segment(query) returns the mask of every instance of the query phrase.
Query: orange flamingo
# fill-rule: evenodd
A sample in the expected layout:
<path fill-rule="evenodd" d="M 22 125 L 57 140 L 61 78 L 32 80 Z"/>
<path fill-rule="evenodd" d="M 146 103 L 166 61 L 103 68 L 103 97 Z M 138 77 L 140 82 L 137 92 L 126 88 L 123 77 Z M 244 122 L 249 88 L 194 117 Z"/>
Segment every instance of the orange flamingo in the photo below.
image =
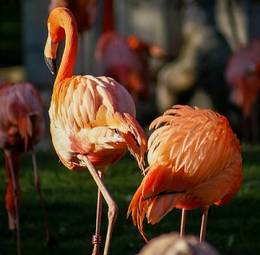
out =
<path fill-rule="evenodd" d="M 187 106 L 177 105 L 167 111 L 151 123 L 150 128 L 156 129 L 149 138 L 148 143 L 148 160 L 149 166 L 146 170 L 147 173 L 133 197 L 128 210 L 128 216 L 132 214 L 133 223 L 137 226 L 142 236 L 146 239 L 143 227 L 143 221 L 146 216 L 148 223 L 154 224 L 158 222 L 168 213 L 174 208 L 182 208 L 181 236 L 184 235 L 186 219 L 186 210 L 201 207 L 203 208 L 203 214 L 201 227 L 200 240 L 203 241 L 205 237 L 208 208 L 211 204 L 222 205 L 229 201 L 238 190 L 240 186 L 242 175 L 242 162 L 239 142 L 230 127 L 227 119 L 223 116 L 210 110 L 194 108 Z"/>
<path fill-rule="evenodd" d="M 149 78 L 150 80 L 149 69 L 148 56 L 151 56 L 155 58 L 160 58 L 165 57 L 165 52 L 158 46 L 146 43 L 136 36 L 134 34 L 127 37 L 123 36 L 116 32 L 114 21 L 114 11 L 113 0 L 104 0 L 103 28 L 102 33 L 97 43 L 96 52 L 96 58 L 103 73 L 115 79 L 127 88 L 127 89 L 136 100 L 141 99 L 147 99 L 149 96 Z"/>
<path fill-rule="evenodd" d="M 72 13 L 67 8 L 56 8 L 51 11 L 48 20 L 48 30 L 49 32 L 44 52 L 47 64 L 52 73 L 55 69 L 53 64 L 56 57 L 56 52 L 59 42 L 66 36 L 64 51 L 59 70 L 54 85 L 51 103 L 49 111 L 50 121 L 50 128 L 54 147 L 60 159 L 68 169 L 73 170 L 88 168 L 99 189 L 97 207 L 96 231 L 92 241 L 94 245 L 93 254 L 99 254 L 101 205 L 101 193 L 104 198 L 108 206 L 108 224 L 107 233 L 104 250 L 104 255 L 108 254 L 113 227 L 116 219 L 117 212 L 117 208 L 116 204 L 109 193 L 102 180 L 103 174 L 109 165 L 120 159 L 128 148 L 136 158 L 141 168 L 143 161 L 147 145 L 145 134 L 135 119 L 135 106 L 133 100 L 124 87 L 111 78 L 107 77 L 94 77 L 89 75 L 83 76 L 72 76 L 77 48 L 77 29 L 75 20 Z"/>
<path fill-rule="evenodd" d="M 39 141 L 43 135 L 44 128 L 43 105 L 40 96 L 36 90 L 31 84 L 27 83 L 12 84 L 10 83 L 3 83 L 0 87 L 0 146 L 4 151 L 6 166 L 7 183 L 6 196 L 6 206 L 8 214 L 9 225 L 9 229 L 13 230 L 17 229 L 17 251 L 20 255 L 20 241 L 19 206 L 20 196 L 19 173 L 20 169 L 19 164 L 19 153 L 31 150 L 33 155 L 33 165 L 35 186 L 40 196 L 41 202 L 44 212 L 46 232 L 49 241 L 49 233 L 47 225 L 47 217 L 41 192 L 34 151 L 34 147 Z"/>

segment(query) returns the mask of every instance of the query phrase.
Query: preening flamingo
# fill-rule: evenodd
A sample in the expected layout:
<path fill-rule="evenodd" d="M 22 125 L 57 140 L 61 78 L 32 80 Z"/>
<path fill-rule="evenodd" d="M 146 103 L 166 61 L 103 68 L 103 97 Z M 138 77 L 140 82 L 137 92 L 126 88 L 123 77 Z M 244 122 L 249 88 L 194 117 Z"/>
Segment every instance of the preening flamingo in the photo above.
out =
<path fill-rule="evenodd" d="M 50 119 L 50 129 L 54 147 L 61 161 L 68 169 L 73 170 L 88 168 L 99 189 L 97 210 L 96 231 L 92 241 L 94 245 L 93 254 L 99 254 L 101 205 L 101 193 L 108 205 L 108 224 L 107 233 L 104 250 L 104 255 L 108 254 L 113 227 L 116 219 L 117 212 L 117 208 L 116 204 L 109 193 L 102 180 L 103 174 L 109 165 L 121 158 L 127 149 L 134 155 L 141 167 L 142 167 L 144 156 L 147 146 L 146 138 L 144 132 L 135 119 L 135 106 L 132 98 L 123 86 L 111 78 L 107 77 L 94 77 L 90 75 L 82 76 L 73 76 L 73 70 L 77 49 L 77 42 L 78 36 L 76 24 L 73 14 L 67 8 L 56 8 L 51 11 L 48 20 L 48 36 L 44 52 L 47 65 L 53 73 L 55 69 L 53 64 L 56 57 L 56 52 L 59 42 L 66 36 L 64 51 L 59 70 L 55 80 L 49 113 Z"/>
<path fill-rule="evenodd" d="M 40 96 L 35 88 L 30 83 L 21 83 L 17 84 L 5 83 L 0 86 L 0 147 L 3 149 L 6 163 L 7 186 L 6 193 L 6 205 L 9 223 L 9 228 L 13 230 L 17 229 L 17 249 L 19 255 L 20 253 L 20 239 L 19 216 L 20 187 L 19 182 L 19 173 L 20 169 L 19 162 L 19 154 L 27 151 L 32 150 L 33 161 L 34 179 L 36 189 L 40 195 L 41 203 L 44 211 L 45 223 L 47 238 L 49 239 L 49 233 L 47 225 L 47 218 L 41 192 L 38 174 L 37 173 L 36 160 L 34 151 L 34 147 L 43 136 L 44 128 L 43 105 Z"/>
<path fill-rule="evenodd" d="M 240 186 L 242 175 L 242 164 L 240 148 L 240 144 L 230 127 L 227 119 L 223 116 L 211 110 L 195 108 L 188 106 L 177 105 L 167 111 L 151 123 L 150 128 L 156 128 L 148 140 L 148 160 L 149 166 L 146 170 L 147 173 L 133 197 L 128 210 L 128 216 L 132 214 L 133 223 L 137 226 L 142 236 L 146 239 L 143 226 L 143 221 L 146 216 L 148 223 L 154 224 L 158 222 L 168 213 L 175 208 L 182 208 L 181 236 L 184 235 L 186 216 L 186 211 L 199 207 L 203 207 L 203 213 L 200 237 L 201 242 L 205 238 L 208 207 L 213 204 L 220 205 L 224 204 L 229 201 L 238 190 Z"/>
<path fill-rule="evenodd" d="M 104 0 L 103 28 L 102 33 L 97 43 L 96 51 L 95 55 L 99 65 L 101 68 L 103 73 L 113 78 L 126 87 L 135 100 L 142 99 L 147 99 L 149 96 L 149 85 L 150 81 L 148 57 L 151 56 L 155 58 L 161 58 L 165 56 L 165 52 L 159 46 L 146 43 L 136 36 L 132 35 L 127 37 L 116 32 L 114 21 L 114 0 Z"/>

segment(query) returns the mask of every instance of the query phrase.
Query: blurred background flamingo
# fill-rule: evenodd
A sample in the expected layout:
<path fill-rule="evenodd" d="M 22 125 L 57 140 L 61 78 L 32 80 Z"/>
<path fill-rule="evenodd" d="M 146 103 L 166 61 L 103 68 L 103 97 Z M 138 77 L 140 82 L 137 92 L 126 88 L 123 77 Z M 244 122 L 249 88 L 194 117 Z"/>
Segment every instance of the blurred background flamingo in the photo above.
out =
<path fill-rule="evenodd" d="M 163 49 L 162 49 L 156 45 L 146 43 L 138 37 L 134 35 L 126 36 L 119 34 L 116 30 L 115 25 L 114 4 L 114 0 L 105 0 L 103 3 L 103 13 L 102 32 L 97 43 L 96 52 L 96 58 L 102 74 L 113 78 L 126 87 L 130 94 L 132 95 L 136 102 L 149 98 L 151 88 L 150 87 L 151 78 L 149 70 L 149 64 L 148 60 L 149 56 L 156 58 L 163 58 L 166 54 Z"/>
<path fill-rule="evenodd" d="M 256 143 L 259 142 L 260 137 L 259 130 L 260 127 L 259 122 L 260 113 L 259 112 L 259 102 L 258 100 L 260 88 L 260 39 L 254 39 L 248 43 L 243 45 L 238 46 L 238 47 L 231 56 L 226 68 L 226 78 L 231 88 L 231 98 L 232 102 L 236 104 L 242 111 L 244 118 L 244 122 L 242 122 L 244 132 L 243 137 Z M 248 123 L 248 119 L 251 120 Z"/>
<path fill-rule="evenodd" d="M 21 195 L 19 180 L 20 165 L 19 164 L 19 154 L 25 152 L 32 151 L 33 168 L 35 188 L 39 194 L 44 214 L 47 241 L 50 242 L 50 235 L 47 224 L 47 218 L 38 175 L 34 147 L 39 142 L 43 135 L 44 129 L 43 104 L 39 94 L 35 88 L 30 83 L 23 83 L 13 84 L 9 82 L 6 82 L 0 85 L 0 146 L 4 152 L 6 167 L 7 184 L 6 193 L 6 207 L 8 215 L 9 227 L 10 230 L 17 230 L 17 251 L 20 255 L 20 246 L 19 207 Z"/>
<path fill-rule="evenodd" d="M 146 148 L 146 138 L 144 132 L 135 119 L 135 106 L 133 100 L 124 87 L 111 78 L 102 76 L 96 78 L 90 75 L 84 76 L 72 76 L 76 57 L 78 38 L 76 22 L 73 15 L 68 9 L 59 7 L 52 10 L 48 19 L 48 36 L 44 53 L 47 64 L 52 73 L 55 71 L 54 63 L 59 42 L 66 38 L 64 51 L 59 70 L 55 80 L 49 112 L 50 120 L 50 129 L 54 147 L 60 159 L 68 169 L 73 170 L 88 168 L 99 189 L 98 195 L 97 210 L 96 231 L 92 241 L 94 245 L 93 254 L 99 254 L 100 232 L 102 201 L 102 195 L 108 206 L 108 222 L 107 235 L 104 250 L 104 255 L 108 254 L 113 229 L 117 214 L 117 207 L 103 182 L 103 174 L 110 165 L 122 157 L 127 148 L 134 155 L 138 162 L 140 167 L 142 167 Z M 62 29 L 65 33 L 59 33 Z"/>
<path fill-rule="evenodd" d="M 137 226 L 142 236 L 146 239 L 143 227 L 143 221 L 146 216 L 148 223 L 154 224 L 158 222 L 168 213 L 175 208 L 182 208 L 182 217 L 180 235 L 183 236 L 185 231 L 186 215 L 186 211 L 199 207 L 203 208 L 200 237 L 200 241 L 204 241 L 206 232 L 207 217 L 209 208 L 212 204 L 221 205 L 227 203 L 235 194 L 239 189 L 242 176 L 242 164 L 240 148 L 240 144 L 230 127 L 227 119 L 223 116 L 211 110 L 195 108 L 178 105 L 168 110 L 161 116 L 156 119 L 151 123 L 150 128 L 156 128 L 148 140 L 148 159 L 149 167 L 145 170 L 146 174 L 141 184 L 134 195 L 128 209 L 128 215 L 132 214 L 133 223 Z"/>

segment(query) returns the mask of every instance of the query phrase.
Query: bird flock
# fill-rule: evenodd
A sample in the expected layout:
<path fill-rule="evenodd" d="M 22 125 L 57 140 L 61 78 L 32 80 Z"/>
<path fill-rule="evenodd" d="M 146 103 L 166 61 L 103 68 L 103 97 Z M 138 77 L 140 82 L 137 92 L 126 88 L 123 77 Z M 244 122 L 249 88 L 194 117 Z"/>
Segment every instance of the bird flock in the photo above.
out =
<path fill-rule="evenodd" d="M 128 209 L 128 217 L 132 217 L 133 223 L 147 242 L 148 240 L 143 225 L 145 218 L 149 224 L 156 224 L 175 208 L 182 209 L 180 236 L 184 238 L 187 211 L 197 208 L 202 208 L 202 217 L 200 235 L 200 243 L 205 240 L 208 210 L 211 205 L 222 205 L 228 202 L 240 188 L 242 177 L 242 163 L 240 142 L 232 130 L 226 117 L 210 109 L 202 109 L 185 105 L 175 105 L 150 123 L 151 134 L 148 140 L 146 134 L 136 118 L 135 99 L 137 90 L 127 90 L 129 73 L 133 81 L 141 81 L 134 78 L 133 73 L 140 74 L 140 70 L 133 70 L 122 63 L 120 71 L 116 66 L 108 67 L 112 62 L 102 60 L 111 46 L 107 45 L 106 41 L 117 35 L 115 31 L 109 32 L 109 36 L 98 44 L 98 56 L 106 67 L 105 76 L 95 77 L 91 75 L 74 75 L 73 71 L 76 60 L 78 41 L 77 21 L 69 8 L 53 6 L 47 21 L 48 34 L 44 50 L 46 64 L 55 77 L 49 110 L 50 130 L 53 145 L 61 162 L 71 171 L 85 170 L 89 171 L 98 188 L 97 199 L 96 228 L 92 238 L 93 248 L 92 255 L 100 255 L 102 202 L 103 198 L 108 206 L 108 223 L 103 254 L 108 255 L 117 215 L 118 207 L 104 182 L 104 176 L 110 166 L 120 160 L 128 150 L 136 160 L 143 176 L 143 180 L 133 196 Z M 42 197 L 34 152 L 34 148 L 43 136 L 44 130 L 43 104 L 39 94 L 33 86 L 27 83 L 15 84 L 5 83 L 0 86 L 0 143 L 5 155 L 7 180 L 6 205 L 10 230 L 17 230 L 17 255 L 21 254 L 19 220 L 20 189 L 19 182 L 19 154 L 32 150 L 36 189 Z M 65 44 L 59 68 L 55 66 L 58 44 L 64 40 Z M 123 38 L 117 40 L 130 43 L 134 48 L 142 45 L 138 39 L 132 37 L 127 40 Z M 42 198 L 47 238 L 50 239 L 46 210 Z M 107 55 L 112 54 L 116 59 L 116 52 L 112 50 Z M 134 63 L 128 62 L 126 57 L 125 63 L 137 67 Z M 250 108 L 246 106 L 245 113 Z M 126 43 L 124 47 L 130 47 Z M 81 25 L 80 31 L 84 30 Z"/>

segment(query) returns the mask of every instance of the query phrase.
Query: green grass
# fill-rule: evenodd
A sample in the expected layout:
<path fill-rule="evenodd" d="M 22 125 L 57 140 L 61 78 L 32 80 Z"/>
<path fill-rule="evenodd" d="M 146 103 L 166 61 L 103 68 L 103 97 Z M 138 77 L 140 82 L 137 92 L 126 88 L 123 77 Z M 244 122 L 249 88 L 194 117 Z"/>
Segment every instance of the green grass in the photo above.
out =
<path fill-rule="evenodd" d="M 41 171 L 42 187 L 47 204 L 51 228 L 59 243 L 57 247 L 51 250 L 46 247 L 44 240 L 43 219 L 38 197 L 34 190 L 30 158 L 28 155 L 22 157 L 22 168 L 20 181 L 22 190 L 21 225 L 22 253 L 27 255 L 34 254 L 40 255 L 45 254 L 65 255 L 70 254 L 91 254 L 91 244 L 90 240 L 95 226 L 96 187 L 88 172 L 71 172 L 64 168 L 54 153 L 39 153 L 38 158 L 38 164 Z M 228 205 L 221 207 L 214 206 L 210 209 L 208 226 L 207 240 L 223 254 L 235 255 L 250 254 L 260 254 L 259 232 L 260 226 L 260 147 L 244 146 L 243 154 L 244 160 L 244 180 L 240 191 Z M 112 242 L 111 251 L 112 255 L 122 254 L 127 255 L 138 253 L 144 243 L 137 230 L 132 224 L 130 220 L 126 220 L 126 213 L 129 201 L 133 193 L 140 182 L 141 176 L 135 162 L 130 156 L 127 156 L 109 170 L 105 177 L 105 181 L 119 208 L 118 220 L 116 224 Z M 7 228 L 7 219 L 4 200 L 5 190 L 5 176 L 3 159 L 1 155 L 0 184 L 0 254 L 10 255 L 15 254 L 16 248 L 15 236 Z M 148 236 L 152 238 L 162 233 L 179 230 L 180 210 L 175 210 L 168 215 L 156 226 L 144 225 Z M 188 213 L 187 233 L 198 234 L 200 221 L 200 209 Z M 102 232 L 105 238 L 107 220 L 106 215 L 107 211 L 104 205 Z"/>

